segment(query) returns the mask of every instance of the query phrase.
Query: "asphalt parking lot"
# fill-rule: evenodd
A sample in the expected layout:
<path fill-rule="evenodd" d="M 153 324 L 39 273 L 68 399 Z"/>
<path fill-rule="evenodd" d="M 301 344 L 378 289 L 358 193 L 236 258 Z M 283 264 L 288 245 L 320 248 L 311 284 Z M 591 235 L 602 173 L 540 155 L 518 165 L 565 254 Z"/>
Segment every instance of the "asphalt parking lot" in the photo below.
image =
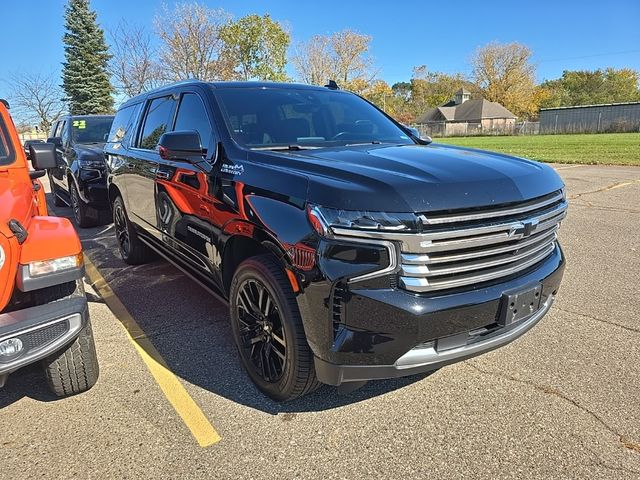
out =
<path fill-rule="evenodd" d="M 557 169 L 566 182 L 572 207 L 561 229 L 561 239 L 568 261 L 564 282 L 552 310 L 538 326 L 518 341 L 481 357 L 441 369 L 432 375 L 372 383 L 348 395 L 338 395 L 334 388 L 324 387 L 311 395 L 287 404 L 274 403 L 258 393 L 242 370 L 232 341 L 226 308 L 165 261 L 129 268 L 118 257 L 110 225 L 80 231 L 86 252 L 95 269 L 91 269 L 90 308 L 101 369 L 99 382 L 89 393 L 58 401 L 49 394 L 40 372 L 32 366 L 12 376 L 0 394 L 0 478 L 70 477 L 85 478 L 409 478 L 640 478 L 640 182 L 640 168 L 558 165 Z M 69 209 L 59 208 L 57 214 L 70 215 Z"/>

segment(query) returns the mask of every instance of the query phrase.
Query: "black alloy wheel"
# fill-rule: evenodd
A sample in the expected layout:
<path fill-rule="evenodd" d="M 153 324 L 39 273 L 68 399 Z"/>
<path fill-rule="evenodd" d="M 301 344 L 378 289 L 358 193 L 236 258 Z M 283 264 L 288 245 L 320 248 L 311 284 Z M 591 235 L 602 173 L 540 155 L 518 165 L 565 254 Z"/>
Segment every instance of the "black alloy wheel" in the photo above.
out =
<path fill-rule="evenodd" d="M 313 354 L 308 344 L 295 294 L 284 269 L 275 256 L 270 253 L 247 258 L 235 270 L 229 293 L 230 312 L 232 332 L 243 366 L 253 382 L 264 394 L 277 401 L 288 401 L 304 395 L 315 390 L 320 385 L 316 376 Z"/>
<path fill-rule="evenodd" d="M 115 200 L 112 207 L 114 228 L 120 254 L 125 263 L 132 265 L 138 265 L 147 263 L 155 258 L 155 254 L 152 249 L 140 240 L 136 232 L 129 221 L 122 197 L 118 196 Z"/>
<path fill-rule="evenodd" d="M 119 202 L 115 202 L 113 214 L 114 216 L 114 226 L 117 242 L 123 258 L 128 257 L 131 248 L 129 232 L 127 222 L 122 204 Z"/>
<path fill-rule="evenodd" d="M 241 284 L 236 295 L 236 305 L 237 313 L 236 317 L 244 351 L 255 371 L 265 382 L 274 383 L 281 379 L 284 371 L 287 355 L 287 348 L 286 337 L 282 320 L 278 308 L 266 287 L 258 279 L 248 279 Z"/>

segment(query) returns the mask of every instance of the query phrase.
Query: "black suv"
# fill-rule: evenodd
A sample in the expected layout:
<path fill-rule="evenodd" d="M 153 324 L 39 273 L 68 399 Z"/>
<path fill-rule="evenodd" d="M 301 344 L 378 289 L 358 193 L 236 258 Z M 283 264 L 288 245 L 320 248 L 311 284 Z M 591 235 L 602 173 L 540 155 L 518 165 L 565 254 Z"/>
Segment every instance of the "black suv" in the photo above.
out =
<path fill-rule="evenodd" d="M 369 380 L 402 376 L 427 371 L 486 352 L 518 338 L 537 323 L 550 308 L 561 282 L 565 261 L 556 235 L 567 208 L 563 182 L 552 168 L 528 160 L 481 151 L 430 144 L 362 98 L 336 89 L 291 84 L 186 82 L 152 91 L 127 101 L 117 113 L 105 151 L 110 172 L 108 182 L 120 252 L 127 264 L 140 264 L 159 252 L 209 289 L 228 299 L 233 335 L 248 375 L 264 393 L 279 401 L 299 397 L 323 383 L 353 388 Z"/>
<path fill-rule="evenodd" d="M 114 117 L 106 115 L 87 115 L 83 116 L 66 116 L 53 123 L 48 141 L 56 145 L 58 167 L 48 170 L 50 183 L 55 206 L 68 205 L 72 207 L 76 222 L 81 227 L 93 226 L 102 220 L 101 213 L 108 211 L 109 207 L 106 184 L 106 167 L 104 161 L 103 149 Z"/>

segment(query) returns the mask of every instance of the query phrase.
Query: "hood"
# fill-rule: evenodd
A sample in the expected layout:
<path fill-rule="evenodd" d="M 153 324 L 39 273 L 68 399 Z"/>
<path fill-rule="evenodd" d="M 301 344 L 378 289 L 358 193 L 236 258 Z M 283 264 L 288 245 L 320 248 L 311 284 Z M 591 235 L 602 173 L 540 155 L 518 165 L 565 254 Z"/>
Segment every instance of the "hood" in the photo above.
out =
<path fill-rule="evenodd" d="M 93 143 L 91 144 L 75 144 L 74 147 L 78 155 L 95 157 L 96 156 L 103 157 L 103 151 L 105 143 Z"/>
<path fill-rule="evenodd" d="M 417 145 L 397 146 L 374 145 L 287 152 L 269 152 L 269 162 L 307 175 L 309 179 L 308 201 L 323 206 L 343 209 L 397 212 L 422 212 L 482 207 L 531 199 L 560 189 L 564 183 L 553 169 L 543 164 L 501 154 L 463 148 L 433 144 L 426 146 Z"/>

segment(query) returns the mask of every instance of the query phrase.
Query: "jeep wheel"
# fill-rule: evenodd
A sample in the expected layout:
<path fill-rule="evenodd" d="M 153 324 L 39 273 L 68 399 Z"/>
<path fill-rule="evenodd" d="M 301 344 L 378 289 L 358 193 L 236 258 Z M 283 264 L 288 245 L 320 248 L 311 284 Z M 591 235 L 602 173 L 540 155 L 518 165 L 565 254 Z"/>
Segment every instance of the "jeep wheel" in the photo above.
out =
<path fill-rule="evenodd" d="M 137 265 L 147 263 L 153 259 L 155 255 L 153 251 L 139 239 L 128 218 L 122 197 L 118 196 L 115 200 L 113 206 L 113 219 L 115 232 L 121 257 L 128 265 Z"/>
<path fill-rule="evenodd" d="M 90 207 L 84 203 L 80 197 L 75 184 L 72 180 L 69 180 L 70 186 L 70 192 L 71 207 L 73 211 L 74 217 L 79 227 L 84 228 L 90 227 L 96 225 L 96 219 L 90 218 L 88 215 Z"/>
<path fill-rule="evenodd" d="M 43 360 L 44 371 L 50 388 L 59 398 L 83 392 L 88 390 L 95 385 L 99 375 L 98 363 L 90 320 L 86 325 L 80 332 L 79 336 L 68 346 L 63 350 L 52 355 Z"/>
<path fill-rule="evenodd" d="M 250 258 L 241 263 L 236 272 L 232 281 L 230 296 L 230 312 L 233 335 L 244 366 L 249 376 L 259 389 L 274 400 L 283 401 L 294 399 L 314 390 L 320 385 L 316 378 L 313 356 L 306 339 L 299 310 L 291 287 L 283 270 L 269 254 Z"/>

